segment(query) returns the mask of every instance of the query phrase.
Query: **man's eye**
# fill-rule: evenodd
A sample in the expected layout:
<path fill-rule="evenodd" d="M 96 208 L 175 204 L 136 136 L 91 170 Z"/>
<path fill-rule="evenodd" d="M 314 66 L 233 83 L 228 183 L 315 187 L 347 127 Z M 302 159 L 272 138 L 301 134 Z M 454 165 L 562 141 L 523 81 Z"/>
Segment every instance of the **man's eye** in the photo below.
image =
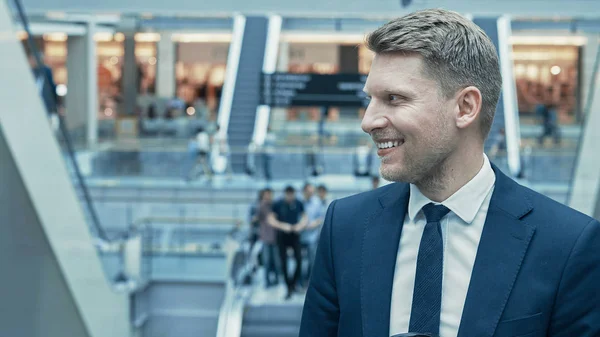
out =
<path fill-rule="evenodd" d="M 402 98 L 398 95 L 389 95 L 389 101 L 397 101 L 401 99 Z"/>

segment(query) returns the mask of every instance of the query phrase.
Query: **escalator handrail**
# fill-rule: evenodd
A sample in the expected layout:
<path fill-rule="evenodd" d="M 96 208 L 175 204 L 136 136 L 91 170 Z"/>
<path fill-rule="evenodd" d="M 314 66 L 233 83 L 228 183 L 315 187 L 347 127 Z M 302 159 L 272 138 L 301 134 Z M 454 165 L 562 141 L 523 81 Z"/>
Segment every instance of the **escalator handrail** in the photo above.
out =
<path fill-rule="evenodd" d="M 92 225 L 98 237 L 103 240 L 108 241 L 108 238 L 104 229 L 100 223 L 97 213 L 91 199 L 89 191 L 82 174 L 75 156 L 75 153 L 70 136 L 66 127 L 66 124 L 58 112 L 58 104 L 54 94 L 50 95 L 51 105 L 54 111 L 60 119 L 59 128 L 66 145 L 68 155 L 72 163 L 78 182 L 81 186 L 85 201 L 85 206 L 88 210 L 91 218 Z M 27 41 L 31 54 L 34 56 L 37 66 L 41 68 L 44 64 L 42 61 L 39 51 L 35 44 L 30 28 L 29 22 L 20 0 L 13 0 L 24 29 L 27 34 Z M 51 84 L 50 75 L 44 71 L 43 74 L 44 87 Z"/>
<path fill-rule="evenodd" d="M 251 279 L 256 269 L 257 256 L 261 249 L 260 242 L 257 242 L 246 251 L 247 257 L 244 265 L 240 268 L 238 273 L 232 273 L 227 283 L 226 294 L 225 299 L 220 311 L 217 333 L 217 337 L 240 337 L 243 323 L 243 311 L 252 293 L 252 285 L 245 282 Z M 244 252 L 244 245 L 240 245 L 240 247 L 235 253 Z"/>

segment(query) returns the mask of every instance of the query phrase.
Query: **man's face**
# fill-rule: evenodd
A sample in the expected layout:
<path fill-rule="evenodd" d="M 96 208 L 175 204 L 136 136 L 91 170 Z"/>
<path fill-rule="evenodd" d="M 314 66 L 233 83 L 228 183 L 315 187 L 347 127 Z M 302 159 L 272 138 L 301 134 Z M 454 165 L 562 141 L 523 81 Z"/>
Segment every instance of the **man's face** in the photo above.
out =
<path fill-rule="evenodd" d="M 375 55 L 365 87 L 365 90 L 371 99 L 361 125 L 364 132 L 369 133 L 376 144 L 381 162 L 380 172 L 382 177 L 389 181 L 399 181 L 416 183 L 433 174 L 453 151 L 458 140 L 454 121 L 452 115 L 454 105 L 444 97 L 437 81 L 428 77 L 423 70 L 425 65 L 420 56 L 390 53 Z"/>
<path fill-rule="evenodd" d="M 305 198 L 307 198 L 307 199 L 313 196 L 314 194 L 314 187 L 311 185 L 307 185 L 303 190 Z"/>
<path fill-rule="evenodd" d="M 267 202 L 271 202 L 272 200 L 272 192 L 268 191 L 267 190 L 264 194 L 263 198 L 264 198 L 263 200 Z"/>
<path fill-rule="evenodd" d="M 327 191 L 324 189 L 319 189 L 318 191 L 318 195 L 321 200 L 326 200 L 327 196 Z"/>
<path fill-rule="evenodd" d="M 289 203 L 291 203 L 295 198 L 295 194 L 292 192 L 285 192 L 285 200 Z"/>

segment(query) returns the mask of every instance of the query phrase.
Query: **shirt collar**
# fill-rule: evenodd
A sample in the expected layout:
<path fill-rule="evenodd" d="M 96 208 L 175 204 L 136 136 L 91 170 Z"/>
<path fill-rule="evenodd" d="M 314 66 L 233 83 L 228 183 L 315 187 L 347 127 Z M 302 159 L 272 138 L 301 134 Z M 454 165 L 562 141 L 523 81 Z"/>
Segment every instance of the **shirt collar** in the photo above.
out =
<path fill-rule="evenodd" d="M 484 163 L 477 175 L 441 204 L 447 207 L 465 222 L 469 224 L 474 220 L 479 210 L 494 184 L 496 177 L 488 158 L 484 153 Z M 409 217 L 413 222 L 422 207 L 429 203 L 434 203 L 420 192 L 416 185 L 410 184 L 410 194 L 408 212 Z"/>

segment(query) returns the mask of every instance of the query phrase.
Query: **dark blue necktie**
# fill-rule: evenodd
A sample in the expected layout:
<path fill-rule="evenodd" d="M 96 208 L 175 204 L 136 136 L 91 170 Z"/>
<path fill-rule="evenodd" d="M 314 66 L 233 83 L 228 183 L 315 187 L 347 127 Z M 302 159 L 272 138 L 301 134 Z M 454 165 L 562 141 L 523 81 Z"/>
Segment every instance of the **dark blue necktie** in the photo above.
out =
<path fill-rule="evenodd" d="M 416 274 L 409 328 L 409 332 L 431 333 L 439 336 L 441 305 L 442 286 L 443 270 L 443 239 L 441 229 L 440 220 L 449 212 L 448 208 L 442 205 L 436 205 L 429 203 L 422 208 L 427 221 L 420 244 L 417 261 Z"/>

